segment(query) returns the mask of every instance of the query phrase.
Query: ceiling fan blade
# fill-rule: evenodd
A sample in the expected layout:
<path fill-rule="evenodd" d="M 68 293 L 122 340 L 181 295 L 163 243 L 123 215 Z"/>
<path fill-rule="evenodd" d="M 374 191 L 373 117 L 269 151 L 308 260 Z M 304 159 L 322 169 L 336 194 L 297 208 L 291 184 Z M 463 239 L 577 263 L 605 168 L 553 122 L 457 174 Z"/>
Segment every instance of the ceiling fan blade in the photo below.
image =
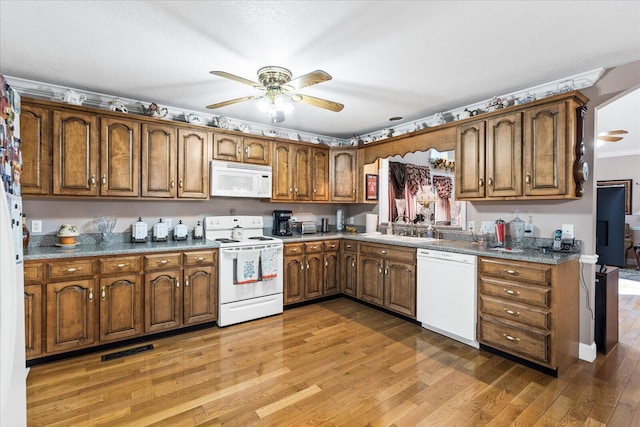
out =
<path fill-rule="evenodd" d="M 598 136 L 597 139 L 608 142 L 615 142 L 619 141 L 623 139 L 623 137 L 608 136 L 604 135 L 602 136 Z"/>
<path fill-rule="evenodd" d="M 248 96 L 240 98 L 224 101 L 219 103 L 213 104 L 206 106 L 207 109 L 215 109 L 219 108 L 233 104 L 249 100 L 255 99 L 258 97 L 252 96 Z"/>
<path fill-rule="evenodd" d="M 344 105 L 339 103 L 323 99 L 301 94 L 297 94 L 292 97 L 293 102 L 301 102 L 310 105 L 326 109 L 332 111 L 337 112 L 341 111 L 344 107 Z"/>
<path fill-rule="evenodd" d="M 288 84 L 299 90 L 300 89 L 307 87 L 326 81 L 331 80 L 333 77 L 324 71 L 320 70 L 316 70 L 314 71 L 298 77 L 290 81 Z"/>
<path fill-rule="evenodd" d="M 598 136 L 602 136 L 619 135 L 628 134 L 628 131 L 624 130 L 613 130 L 611 131 L 600 132 L 598 135 Z"/>
<path fill-rule="evenodd" d="M 258 88 L 262 88 L 263 86 L 261 84 L 244 78 L 227 72 L 221 71 L 210 71 L 211 74 L 236 81 L 250 86 Z"/>

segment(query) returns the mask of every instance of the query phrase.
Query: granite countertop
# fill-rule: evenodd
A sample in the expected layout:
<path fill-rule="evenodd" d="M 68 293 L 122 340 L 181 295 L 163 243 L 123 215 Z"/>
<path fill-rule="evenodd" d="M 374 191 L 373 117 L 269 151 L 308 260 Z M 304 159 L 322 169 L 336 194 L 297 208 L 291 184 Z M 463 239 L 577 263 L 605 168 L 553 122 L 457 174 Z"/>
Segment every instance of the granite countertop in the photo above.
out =
<path fill-rule="evenodd" d="M 480 248 L 477 242 L 473 241 L 468 233 L 454 233 L 446 235 L 444 239 L 430 239 L 417 237 L 390 235 L 370 235 L 363 233 L 353 233 L 333 231 L 325 233 L 305 234 L 295 234 L 291 236 L 278 236 L 286 243 L 313 241 L 335 239 L 346 239 L 363 242 L 389 244 L 414 248 L 422 248 L 512 260 L 550 264 L 559 264 L 574 259 L 578 259 L 580 255 L 579 251 L 569 252 L 556 252 L 544 253 L 538 248 L 548 242 L 544 239 L 539 242 L 533 240 L 525 242 L 527 247 L 521 251 L 498 251 L 487 248 Z M 81 242 L 76 248 L 68 249 L 51 245 L 31 246 L 23 253 L 25 261 L 60 258 L 139 254 L 156 252 L 179 251 L 220 248 L 217 243 L 205 239 L 199 240 L 190 239 L 185 241 L 178 241 L 134 243 L 120 241 L 109 245 L 102 245 L 93 241 Z"/>

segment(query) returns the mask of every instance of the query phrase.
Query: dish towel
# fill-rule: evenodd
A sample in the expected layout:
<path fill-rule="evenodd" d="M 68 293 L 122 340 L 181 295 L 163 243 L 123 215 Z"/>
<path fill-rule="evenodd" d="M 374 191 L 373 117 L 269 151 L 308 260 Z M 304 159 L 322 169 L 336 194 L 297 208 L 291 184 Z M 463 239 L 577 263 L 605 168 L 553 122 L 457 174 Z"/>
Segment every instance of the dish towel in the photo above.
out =
<path fill-rule="evenodd" d="M 236 271 L 237 279 L 236 284 L 238 285 L 250 283 L 258 281 L 258 267 L 260 251 L 256 250 L 238 250 Z"/>
<path fill-rule="evenodd" d="M 273 279 L 277 277 L 277 249 L 272 247 L 262 249 L 261 253 L 262 265 L 262 280 L 269 280 Z"/>

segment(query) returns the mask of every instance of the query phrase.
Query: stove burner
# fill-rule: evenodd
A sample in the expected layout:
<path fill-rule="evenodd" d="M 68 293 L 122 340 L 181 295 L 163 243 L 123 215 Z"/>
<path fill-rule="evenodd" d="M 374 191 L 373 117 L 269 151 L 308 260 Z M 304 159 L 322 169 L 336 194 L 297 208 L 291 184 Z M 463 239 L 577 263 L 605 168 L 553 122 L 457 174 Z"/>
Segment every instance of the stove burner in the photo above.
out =
<path fill-rule="evenodd" d="M 256 236 L 252 237 L 247 238 L 249 239 L 258 240 L 260 241 L 273 240 L 272 238 L 264 236 Z"/>
<path fill-rule="evenodd" d="M 226 238 L 216 238 L 215 241 L 222 243 L 239 243 L 239 241 L 237 240 Z"/>

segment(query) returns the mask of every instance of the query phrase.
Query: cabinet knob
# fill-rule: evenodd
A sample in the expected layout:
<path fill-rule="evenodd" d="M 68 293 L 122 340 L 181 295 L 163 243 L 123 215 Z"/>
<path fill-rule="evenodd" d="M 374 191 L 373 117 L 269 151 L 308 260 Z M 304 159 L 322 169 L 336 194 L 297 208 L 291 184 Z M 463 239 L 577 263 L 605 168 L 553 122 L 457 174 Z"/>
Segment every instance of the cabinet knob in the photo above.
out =
<path fill-rule="evenodd" d="M 493 179 L 494 178 L 490 177 L 488 179 L 488 186 L 492 187 L 493 185 Z"/>
<path fill-rule="evenodd" d="M 106 296 L 106 291 L 104 285 L 101 289 L 101 296 L 102 300 L 105 300 Z"/>
<path fill-rule="evenodd" d="M 381 253 L 381 254 L 385 255 L 383 254 L 387 254 L 387 251 L 386 250 L 382 250 Z"/>
<path fill-rule="evenodd" d="M 249 158 L 249 147 L 245 147 L 245 154 L 246 158 Z"/>
<path fill-rule="evenodd" d="M 185 281 L 185 288 L 189 287 L 189 280 L 188 277 Z"/>
<path fill-rule="evenodd" d="M 324 265 L 325 263 L 325 268 L 328 267 L 328 262 L 326 259 L 325 261 Z"/>
<path fill-rule="evenodd" d="M 384 270 L 384 274 L 387 275 L 388 275 L 388 268 L 385 268 Z"/>
<path fill-rule="evenodd" d="M 516 343 L 520 342 L 520 339 L 516 337 L 510 336 L 512 335 L 504 334 L 503 332 L 503 337 L 508 340 L 512 342 Z"/>
<path fill-rule="evenodd" d="M 241 147 L 239 146 L 238 145 L 237 150 L 238 154 L 241 154 Z"/>
<path fill-rule="evenodd" d="M 180 284 L 179 286 L 179 281 L 180 280 L 176 279 L 176 288 L 179 288 Z"/>
<path fill-rule="evenodd" d="M 531 182 L 531 177 L 530 173 L 527 173 L 525 176 L 525 182 L 526 184 L 530 184 Z"/>
<path fill-rule="evenodd" d="M 480 178 L 479 181 L 479 185 L 480 187 L 484 187 L 484 182 L 483 178 Z"/>
<path fill-rule="evenodd" d="M 352 266 L 351 264 L 352 268 L 355 268 L 355 261 L 352 261 Z"/>
<path fill-rule="evenodd" d="M 91 288 L 89 291 L 88 297 L 89 301 L 89 302 L 93 302 L 93 292 Z"/>
<path fill-rule="evenodd" d="M 96 184 L 96 179 L 95 175 L 91 175 L 91 176 L 89 181 L 91 186 L 95 186 Z"/>
<path fill-rule="evenodd" d="M 182 189 L 183 187 L 183 181 L 181 178 L 179 181 L 179 188 Z"/>
<path fill-rule="evenodd" d="M 303 271 L 304 271 L 304 265 L 302 262 L 300 265 L 300 270 Z"/>
<path fill-rule="evenodd" d="M 175 187 L 175 180 L 172 179 L 170 183 L 170 187 L 173 188 Z"/>
<path fill-rule="evenodd" d="M 310 268 L 309 262 L 307 260 L 306 265 L 307 270 L 311 269 Z"/>
<path fill-rule="evenodd" d="M 352 194 L 355 194 L 356 193 L 356 189 L 354 188 L 352 188 Z"/>
<path fill-rule="evenodd" d="M 379 272 L 380 276 L 382 273 L 382 269 L 383 268 L 379 267 Z"/>
<path fill-rule="evenodd" d="M 102 178 L 102 185 L 106 185 L 107 183 L 106 175 L 103 175 Z"/>

